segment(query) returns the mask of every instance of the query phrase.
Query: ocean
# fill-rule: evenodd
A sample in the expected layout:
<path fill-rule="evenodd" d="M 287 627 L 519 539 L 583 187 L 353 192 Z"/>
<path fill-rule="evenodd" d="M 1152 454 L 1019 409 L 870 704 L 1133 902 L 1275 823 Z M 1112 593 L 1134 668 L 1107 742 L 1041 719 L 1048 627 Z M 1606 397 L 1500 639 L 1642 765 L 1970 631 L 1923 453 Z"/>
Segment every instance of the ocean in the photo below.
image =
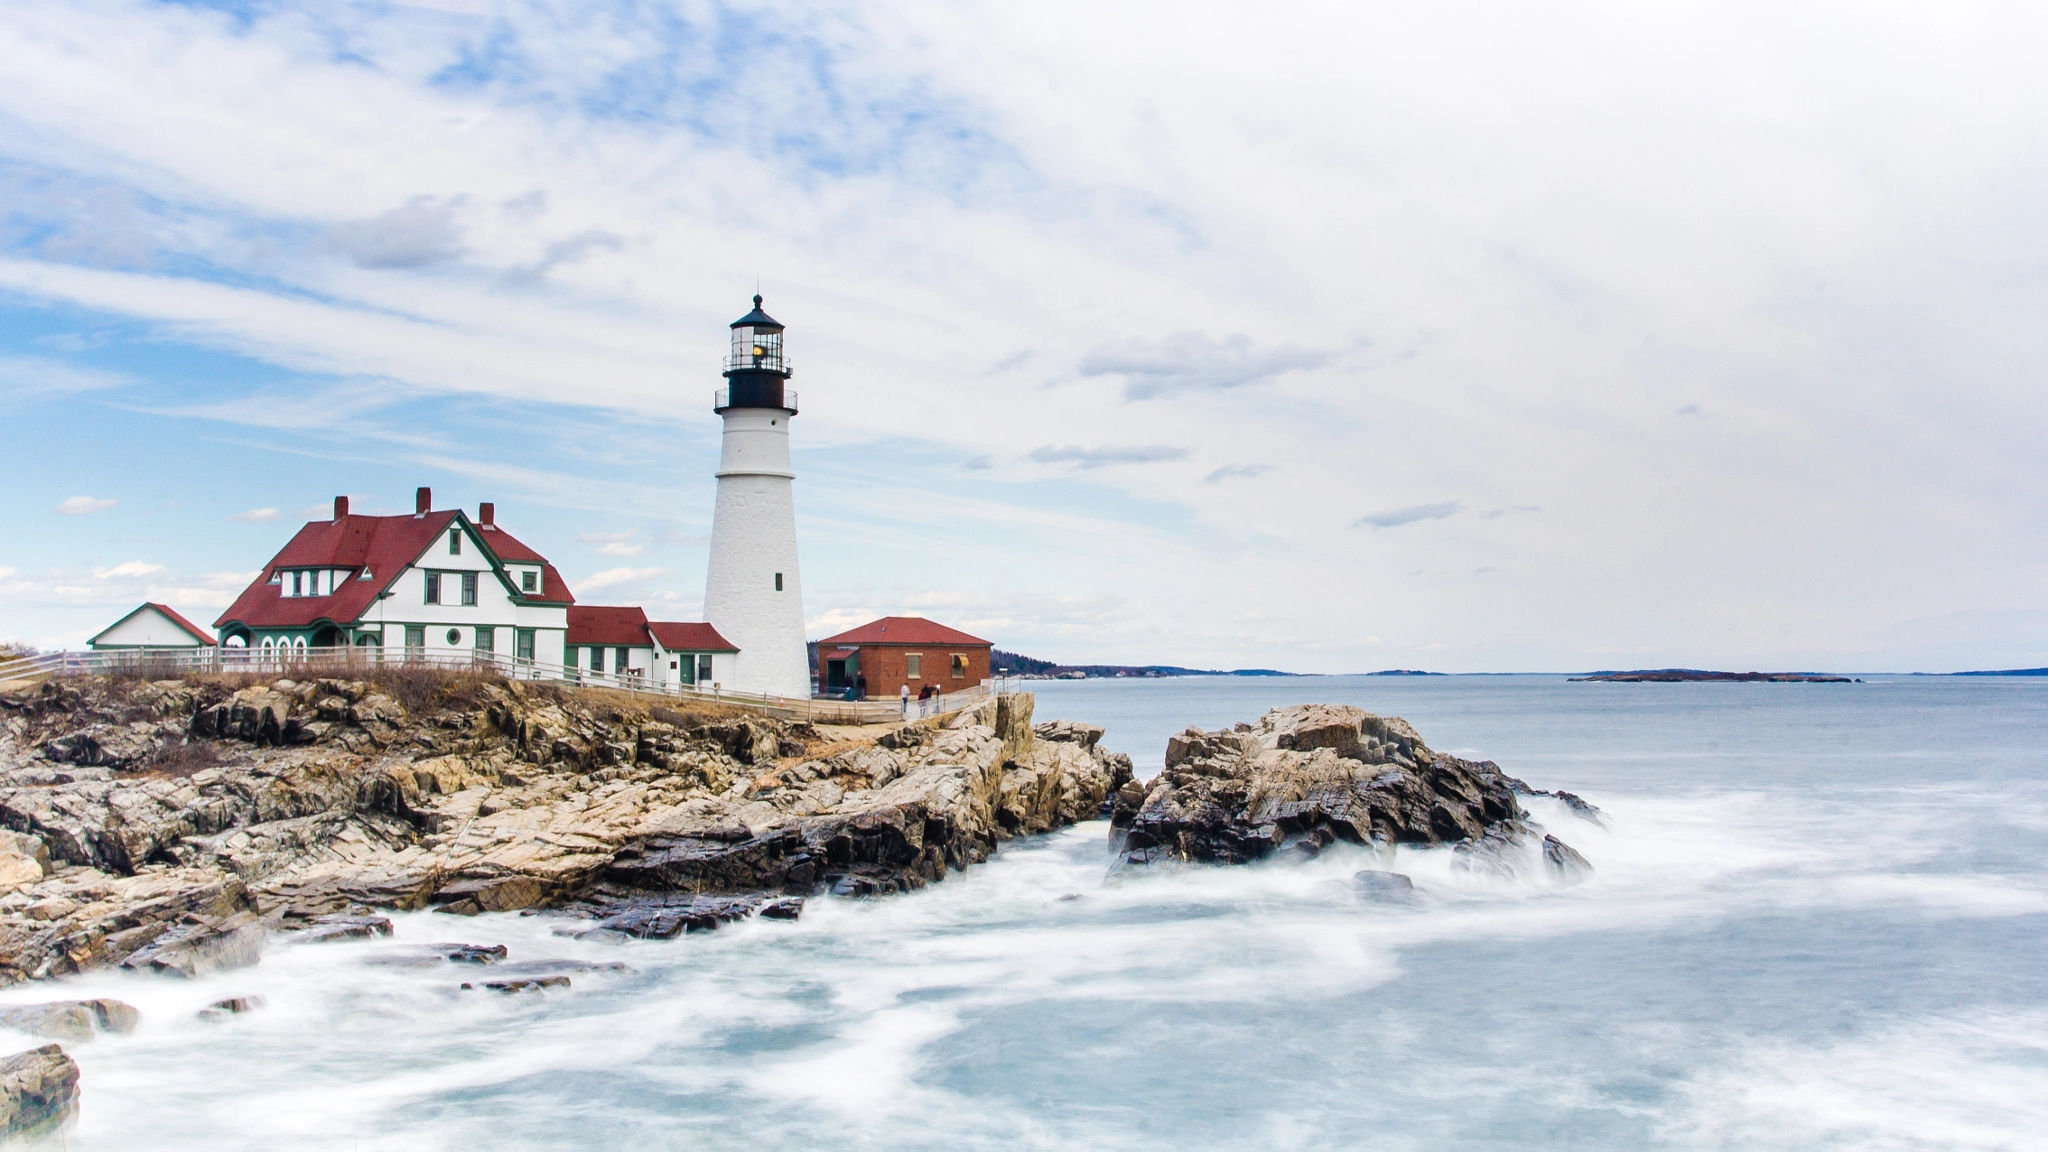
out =
<path fill-rule="evenodd" d="M 1509 881 L 1453 872 L 1446 850 L 1336 848 L 1305 864 L 1189 868 L 1109 881 L 1106 821 L 1007 844 L 992 861 L 918 893 L 873 900 L 812 899 L 800 922 L 752 922 L 666 942 L 584 943 L 553 936 L 551 916 L 401 914 L 396 940 L 505 943 L 517 959 L 624 961 L 632 971 L 575 975 L 572 990 L 510 997 L 458 990 L 459 973 L 376 966 L 389 941 L 274 949 L 259 966 L 189 984 L 108 973 L 0 994 L 5 1003 L 106 994 L 146 1013 L 139 1033 L 70 1046 L 83 1071 L 83 1112 L 69 1149 L 793 1148 L 2022 1149 L 2048 1142 L 2048 681 L 1869 676 L 1864 684 L 1572 684 L 1551 676 L 1193 678 L 1036 684 L 1038 717 L 1093 721 L 1150 776 L 1171 732 L 1253 719 L 1274 705 L 1329 700 L 1408 718 L 1433 748 L 1494 762 L 1538 789 L 1569 789 L 1602 809 L 1598 824 L 1537 798 L 1531 815 L 1593 863 L 1592 879 L 1566 888 L 1538 868 Z M 1422 895 L 1413 907 L 1360 903 L 1346 879 L 1368 866 L 1409 873 Z M 255 993 L 267 1007 L 217 1024 L 194 1018 L 209 1000 Z"/>

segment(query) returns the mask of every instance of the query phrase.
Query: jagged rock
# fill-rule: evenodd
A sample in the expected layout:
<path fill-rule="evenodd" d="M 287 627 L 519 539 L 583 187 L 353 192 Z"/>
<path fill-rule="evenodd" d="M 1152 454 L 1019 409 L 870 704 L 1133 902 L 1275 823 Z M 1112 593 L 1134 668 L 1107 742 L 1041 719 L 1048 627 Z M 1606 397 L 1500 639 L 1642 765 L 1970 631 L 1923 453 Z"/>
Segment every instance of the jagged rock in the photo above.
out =
<path fill-rule="evenodd" d="M 76 1117 L 79 1100 L 79 1068 L 58 1044 L 50 1044 L 0 1060 L 0 1137 L 32 1140 L 47 1136 L 68 1125 Z"/>
<path fill-rule="evenodd" d="M 122 962 L 121 967 L 189 978 L 254 964 L 260 957 L 266 934 L 256 914 L 244 911 L 224 918 L 190 915 Z"/>
<path fill-rule="evenodd" d="M 1545 834 L 1542 841 L 1542 851 L 1546 865 L 1555 877 L 1567 884 L 1581 883 L 1592 875 L 1593 869 L 1589 862 L 1575 850 L 1552 835 Z"/>
<path fill-rule="evenodd" d="M 1419 899 L 1411 878 L 1404 874 L 1381 870 L 1363 870 L 1352 874 L 1352 889 L 1358 897 L 1371 902 L 1393 904 L 1414 904 Z"/>
<path fill-rule="evenodd" d="M 1453 843 L 1520 830 L 1522 815 L 1508 778 L 1491 762 L 1470 762 L 1429 750 L 1404 720 L 1378 717 L 1348 706 L 1306 705 L 1271 710 L 1256 724 L 1211 733 L 1195 728 L 1169 739 L 1165 770 L 1145 787 L 1142 802 L 1131 787 L 1119 788 L 1112 818 L 1121 867 L 1168 861 L 1249 862 L 1289 847 L 1309 856 L 1331 843 Z"/>
<path fill-rule="evenodd" d="M 477 945 L 445 942 L 436 944 L 414 945 L 371 957 L 367 962 L 375 966 L 408 968 L 419 967 L 439 967 L 448 963 L 479 965 L 491 965 L 503 960 L 509 953 L 505 945 Z"/>

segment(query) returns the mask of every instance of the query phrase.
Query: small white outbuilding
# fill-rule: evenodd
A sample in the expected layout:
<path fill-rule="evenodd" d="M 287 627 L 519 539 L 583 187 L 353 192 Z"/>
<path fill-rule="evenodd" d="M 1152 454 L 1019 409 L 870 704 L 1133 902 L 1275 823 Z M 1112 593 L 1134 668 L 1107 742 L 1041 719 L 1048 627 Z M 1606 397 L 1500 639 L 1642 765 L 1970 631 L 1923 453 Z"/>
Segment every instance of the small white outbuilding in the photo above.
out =
<path fill-rule="evenodd" d="M 88 647 L 96 651 L 151 649 L 194 649 L 215 645 L 215 638 L 165 604 L 145 602 L 88 641 Z"/>

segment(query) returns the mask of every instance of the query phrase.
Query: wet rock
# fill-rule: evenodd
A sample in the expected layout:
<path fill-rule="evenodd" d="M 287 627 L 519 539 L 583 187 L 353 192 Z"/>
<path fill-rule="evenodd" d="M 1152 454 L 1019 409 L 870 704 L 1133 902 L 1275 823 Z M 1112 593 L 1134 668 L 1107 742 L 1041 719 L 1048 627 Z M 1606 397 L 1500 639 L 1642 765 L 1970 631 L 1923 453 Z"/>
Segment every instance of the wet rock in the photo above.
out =
<path fill-rule="evenodd" d="M 624 962 L 598 962 L 562 959 L 547 959 L 506 964 L 493 970 L 494 977 L 506 980 L 526 979 L 575 973 L 631 973 L 636 970 Z"/>
<path fill-rule="evenodd" d="M 80 1000 L 0 1007 L 0 1026 L 55 1040 L 87 1041 L 97 1033 L 130 1034 L 140 1022 L 140 1011 L 124 1002 L 110 999 Z"/>
<path fill-rule="evenodd" d="M 1454 873 L 1498 881 L 1512 880 L 1517 874 L 1517 837 L 1510 830 L 1490 829 L 1484 836 L 1454 845 L 1451 866 Z"/>
<path fill-rule="evenodd" d="M 571 986 L 571 979 L 566 976 L 543 976 L 527 979 L 483 982 L 479 985 L 464 982 L 460 987 L 464 990 L 471 990 L 478 986 L 486 990 L 507 994 L 526 992 L 536 992 L 550 988 L 567 988 Z"/>
<path fill-rule="evenodd" d="M 670 939 L 685 933 L 711 931 L 723 924 L 753 916 L 770 901 L 762 895 L 743 896 L 632 896 L 597 905 L 603 915 L 590 931 L 617 934 L 634 939 Z"/>
<path fill-rule="evenodd" d="M 1378 903 L 1407 905 L 1419 902 L 1419 896 L 1410 877 L 1404 874 L 1381 870 L 1363 870 L 1352 874 L 1351 883 L 1353 892 L 1362 900 Z"/>
<path fill-rule="evenodd" d="M 1545 834 L 1542 843 L 1542 851 L 1545 864 L 1554 877 L 1567 884 L 1580 883 L 1591 877 L 1593 869 L 1589 862 L 1578 852 L 1552 835 Z"/>
<path fill-rule="evenodd" d="M 1111 818 L 1122 868 L 1164 862 L 1243 863 L 1263 858 L 1284 847 L 1306 857 L 1333 843 L 1458 843 L 1519 830 L 1523 818 L 1509 779 L 1491 762 L 1472 762 L 1431 751 L 1402 719 L 1378 717 L 1348 706 L 1307 705 L 1271 710 L 1258 723 L 1210 733 L 1193 728 L 1169 740 L 1164 771 L 1142 787 L 1128 784 L 1118 791 Z"/>
<path fill-rule="evenodd" d="M 308 927 L 283 934 L 280 939 L 292 943 L 320 943 L 372 939 L 379 936 L 391 936 L 393 929 L 392 923 L 387 917 L 367 915 L 331 914 L 313 919 Z"/>
<path fill-rule="evenodd" d="M 76 1119 L 79 1101 L 79 1068 L 58 1044 L 50 1044 L 0 1060 L 0 1138 L 33 1140 L 53 1134 Z"/>
<path fill-rule="evenodd" d="M 242 912 L 226 917 L 188 916 L 122 962 L 122 967 L 192 979 L 215 972 L 252 965 L 259 960 L 266 936 L 260 920 L 252 912 Z"/>
<path fill-rule="evenodd" d="M 85 1041 L 93 1038 L 97 1021 L 95 1014 L 89 1006 L 81 1002 L 54 1003 L 0 1008 L 0 1026 L 26 1032 L 46 1039 L 72 1041 Z"/>
<path fill-rule="evenodd" d="M 266 998 L 256 995 L 221 999 L 214 1002 L 196 1014 L 199 1019 L 211 1022 L 221 1022 L 232 1016 L 254 1012 L 266 1006 Z"/>

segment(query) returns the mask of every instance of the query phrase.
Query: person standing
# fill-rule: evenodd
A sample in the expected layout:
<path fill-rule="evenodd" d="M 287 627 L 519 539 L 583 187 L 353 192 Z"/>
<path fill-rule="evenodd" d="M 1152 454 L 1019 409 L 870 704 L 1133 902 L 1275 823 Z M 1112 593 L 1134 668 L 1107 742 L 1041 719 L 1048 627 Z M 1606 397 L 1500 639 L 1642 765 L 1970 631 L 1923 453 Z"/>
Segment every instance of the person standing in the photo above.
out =
<path fill-rule="evenodd" d="M 856 700 L 865 701 L 868 697 L 868 683 L 864 674 L 865 673 L 857 674 L 855 687 L 856 691 Z"/>
<path fill-rule="evenodd" d="M 910 700 L 910 691 L 906 682 L 900 687 L 899 694 L 901 705 L 901 713 L 904 719 L 908 719 L 908 707 Z"/>

